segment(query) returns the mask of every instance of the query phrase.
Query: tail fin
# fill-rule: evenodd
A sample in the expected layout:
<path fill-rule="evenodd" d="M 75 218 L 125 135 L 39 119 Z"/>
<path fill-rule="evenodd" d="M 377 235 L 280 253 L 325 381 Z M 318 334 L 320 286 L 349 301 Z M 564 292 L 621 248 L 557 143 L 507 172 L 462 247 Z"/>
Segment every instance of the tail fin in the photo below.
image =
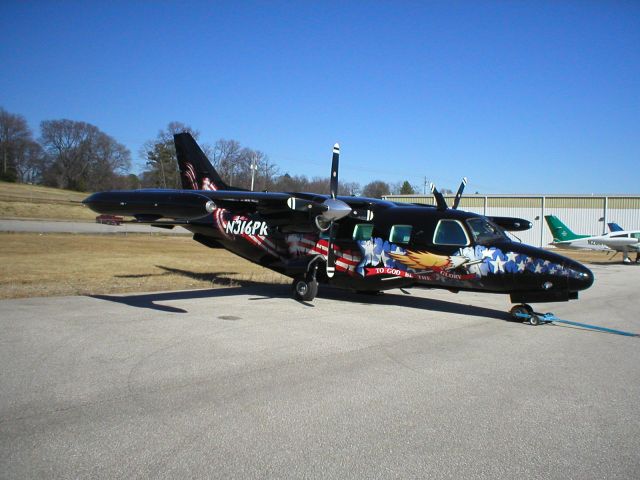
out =
<path fill-rule="evenodd" d="M 174 135 L 174 142 L 181 176 L 182 186 L 184 189 L 195 190 L 228 190 L 232 189 L 224 182 L 190 133 L 185 132 Z"/>
<path fill-rule="evenodd" d="M 555 216 L 551 215 L 548 215 L 544 217 L 551 232 L 553 236 L 553 240 L 556 242 L 574 240 L 587 237 L 587 235 L 580 235 L 576 234 L 571 230 L 562 222 Z"/>
<path fill-rule="evenodd" d="M 612 222 L 607 224 L 611 233 L 615 232 L 624 231 L 624 229 L 616 223 L 614 222 Z"/>

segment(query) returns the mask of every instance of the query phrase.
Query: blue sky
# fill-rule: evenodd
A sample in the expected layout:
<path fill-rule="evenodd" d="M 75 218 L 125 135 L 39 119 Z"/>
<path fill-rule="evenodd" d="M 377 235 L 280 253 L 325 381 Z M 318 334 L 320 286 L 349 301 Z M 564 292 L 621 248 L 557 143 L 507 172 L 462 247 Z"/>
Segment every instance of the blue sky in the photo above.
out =
<path fill-rule="evenodd" d="M 332 143 L 341 142 L 341 180 L 365 183 L 375 179 L 422 184 L 424 176 L 444 188 L 456 189 L 461 176 L 469 176 L 468 190 L 488 193 L 640 193 L 640 1 L 581 1 L 551 2 L 404 2 L 400 1 L 244 2 L 0 2 L 0 107 L 25 116 L 36 133 L 40 120 L 66 118 L 92 123 L 127 146 L 139 167 L 139 147 L 174 119 L 198 128 L 205 143 L 229 137 L 268 154 L 284 173 L 329 176 Z"/>

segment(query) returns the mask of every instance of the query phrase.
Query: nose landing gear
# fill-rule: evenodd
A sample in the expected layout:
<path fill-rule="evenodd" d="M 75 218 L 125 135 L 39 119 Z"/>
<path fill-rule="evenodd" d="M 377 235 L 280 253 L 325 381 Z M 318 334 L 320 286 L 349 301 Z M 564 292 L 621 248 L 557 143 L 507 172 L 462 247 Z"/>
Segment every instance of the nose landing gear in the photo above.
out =
<path fill-rule="evenodd" d="M 516 305 L 510 309 L 510 314 L 515 321 L 528 321 L 529 324 L 535 326 L 553 321 L 556 317 L 551 313 L 547 313 L 543 314 L 535 312 L 531 306 L 527 304 L 523 304 L 519 305 Z"/>

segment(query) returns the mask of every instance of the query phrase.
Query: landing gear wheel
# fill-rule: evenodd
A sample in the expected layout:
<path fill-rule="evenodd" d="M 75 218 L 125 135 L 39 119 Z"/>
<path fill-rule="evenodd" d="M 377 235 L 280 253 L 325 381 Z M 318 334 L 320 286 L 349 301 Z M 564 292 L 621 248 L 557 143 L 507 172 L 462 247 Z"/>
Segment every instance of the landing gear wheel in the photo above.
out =
<path fill-rule="evenodd" d="M 532 314 L 529 320 L 529 323 L 533 326 L 535 326 L 540 325 L 541 321 L 537 314 Z"/>
<path fill-rule="evenodd" d="M 532 307 L 526 304 L 518 305 L 513 306 L 509 312 L 513 319 L 513 320 L 521 322 L 525 320 L 529 317 L 533 316 L 533 311 Z"/>
<path fill-rule="evenodd" d="M 293 298 L 300 301 L 312 301 L 316 296 L 318 292 L 318 283 L 315 279 L 309 280 L 302 278 L 297 278 L 293 280 L 292 288 Z"/>

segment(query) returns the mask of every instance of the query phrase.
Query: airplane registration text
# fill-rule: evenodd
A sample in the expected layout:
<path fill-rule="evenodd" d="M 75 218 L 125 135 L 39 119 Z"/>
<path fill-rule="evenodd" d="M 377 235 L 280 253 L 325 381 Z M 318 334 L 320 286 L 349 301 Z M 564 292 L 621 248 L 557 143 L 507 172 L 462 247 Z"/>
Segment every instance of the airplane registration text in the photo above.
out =
<path fill-rule="evenodd" d="M 228 222 L 225 229 L 226 233 L 237 234 L 255 235 L 264 236 L 268 235 L 267 229 L 268 227 L 266 223 L 261 221 L 245 220 L 234 219 L 234 220 Z"/>

